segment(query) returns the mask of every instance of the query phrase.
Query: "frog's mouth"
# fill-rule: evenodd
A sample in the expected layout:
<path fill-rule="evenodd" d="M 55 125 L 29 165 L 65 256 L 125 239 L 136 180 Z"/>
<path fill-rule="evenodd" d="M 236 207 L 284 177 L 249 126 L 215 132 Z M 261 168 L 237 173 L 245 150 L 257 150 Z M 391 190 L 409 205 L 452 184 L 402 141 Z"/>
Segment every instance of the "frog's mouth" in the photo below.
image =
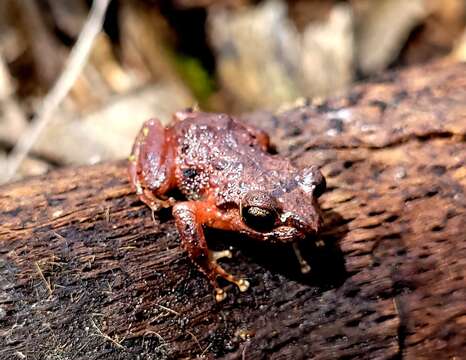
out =
<path fill-rule="evenodd" d="M 273 234 L 276 239 L 281 242 L 293 242 L 297 240 L 302 239 L 305 237 L 304 233 L 297 229 L 296 227 L 292 226 L 283 225 L 278 227 L 274 229 Z"/>
<path fill-rule="evenodd" d="M 264 232 L 258 231 L 249 227 L 246 228 L 243 232 L 247 235 L 258 240 L 263 240 L 273 242 L 283 242 L 287 243 L 296 241 L 304 238 L 304 234 L 295 228 L 290 226 L 279 226 L 270 231 Z"/>
<path fill-rule="evenodd" d="M 320 225 L 320 221 L 314 222 L 307 224 L 297 218 L 292 214 L 288 214 L 288 216 L 281 216 L 274 228 L 267 231 L 262 231 L 253 228 L 245 224 L 246 228 L 244 232 L 248 235 L 259 240 L 281 243 L 290 243 L 303 240 L 316 234 Z"/>
<path fill-rule="evenodd" d="M 258 238 L 272 242 L 287 243 L 292 243 L 297 241 L 304 240 L 309 234 L 298 229 L 296 227 L 283 225 L 283 226 L 276 227 L 273 231 L 265 233 L 258 233 L 256 234 Z"/>
<path fill-rule="evenodd" d="M 276 228 L 282 230 L 278 231 L 283 234 L 284 239 L 290 236 L 287 234 L 292 234 L 293 238 L 290 240 L 298 240 L 303 239 L 311 235 L 315 235 L 318 231 L 321 225 L 321 220 L 318 214 L 315 219 L 311 218 L 308 223 L 305 222 L 298 218 L 292 213 L 285 213 L 281 215 L 280 219 L 283 225 Z"/>

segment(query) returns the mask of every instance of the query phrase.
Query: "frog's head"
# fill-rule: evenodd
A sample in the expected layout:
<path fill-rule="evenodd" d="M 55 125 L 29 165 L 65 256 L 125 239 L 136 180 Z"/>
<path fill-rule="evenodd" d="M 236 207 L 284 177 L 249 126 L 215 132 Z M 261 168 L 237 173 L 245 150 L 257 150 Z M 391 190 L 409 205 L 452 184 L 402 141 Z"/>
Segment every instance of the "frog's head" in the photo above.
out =
<path fill-rule="evenodd" d="M 325 179 L 317 167 L 313 166 L 301 170 L 294 176 L 270 191 L 260 190 L 252 190 L 245 194 L 240 204 L 240 212 L 242 221 L 247 228 L 246 232 L 252 237 L 264 240 L 283 242 L 291 242 L 299 240 L 318 232 L 322 222 L 317 198 L 325 191 L 326 185 Z"/>

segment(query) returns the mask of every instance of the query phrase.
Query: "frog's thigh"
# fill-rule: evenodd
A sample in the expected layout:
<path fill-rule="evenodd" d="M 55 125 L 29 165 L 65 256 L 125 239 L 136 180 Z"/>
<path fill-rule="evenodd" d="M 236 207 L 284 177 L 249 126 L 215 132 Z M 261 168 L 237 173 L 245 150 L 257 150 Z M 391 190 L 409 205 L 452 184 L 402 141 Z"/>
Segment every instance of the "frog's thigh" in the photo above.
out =
<path fill-rule="evenodd" d="M 170 172 L 171 164 L 167 163 L 174 160 L 167 158 L 167 150 L 170 145 L 167 141 L 166 130 L 157 119 L 152 119 L 145 122 L 138 135 L 135 142 L 130 159 L 130 174 L 133 185 L 140 196 L 143 192 L 143 188 L 158 196 L 164 195 L 170 188 L 172 176 Z"/>

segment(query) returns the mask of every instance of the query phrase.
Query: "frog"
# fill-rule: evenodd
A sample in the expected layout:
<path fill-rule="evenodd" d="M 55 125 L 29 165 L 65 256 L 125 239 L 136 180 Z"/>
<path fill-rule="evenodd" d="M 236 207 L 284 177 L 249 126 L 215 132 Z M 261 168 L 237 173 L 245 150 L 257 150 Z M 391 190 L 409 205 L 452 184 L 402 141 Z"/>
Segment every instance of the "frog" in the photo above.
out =
<path fill-rule="evenodd" d="M 218 279 L 222 278 L 238 287 L 240 292 L 247 291 L 250 285 L 248 279 L 230 274 L 218 263 L 219 259 L 232 257 L 231 249 L 216 251 L 210 250 L 205 237 L 205 228 L 218 229 L 242 234 L 242 238 L 273 243 L 283 243 L 292 245 L 303 273 L 310 272 L 310 266 L 300 253 L 298 244 L 308 238 L 316 239 L 322 226 L 322 213 L 317 200 L 326 190 L 326 179 L 316 165 L 297 167 L 287 157 L 271 152 L 270 138 L 266 132 L 243 122 L 236 117 L 222 113 L 211 113 L 190 109 L 174 112 L 171 123 L 165 126 L 155 118 L 146 121 L 137 135 L 129 159 L 129 177 L 132 188 L 142 202 L 149 206 L 153 213 L 170 207 L 181 243 L 191 260 L 210 282 L 215 290 L 215 299 L 220 302 L 227 297 L 227 287 L 219 286 Z"/>

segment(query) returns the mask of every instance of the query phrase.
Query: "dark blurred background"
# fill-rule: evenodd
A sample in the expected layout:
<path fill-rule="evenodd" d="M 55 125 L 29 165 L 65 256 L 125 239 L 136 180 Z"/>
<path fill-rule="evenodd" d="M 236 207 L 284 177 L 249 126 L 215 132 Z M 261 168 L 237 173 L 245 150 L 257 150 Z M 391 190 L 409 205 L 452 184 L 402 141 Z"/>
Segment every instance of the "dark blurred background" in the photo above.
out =
<path fill-rule="evenodd" d="M 103 30 L 96 40 L 87 63 L 65 100 L 58 108 L 16 174 L 15 178 L 45 173 L 49 169 L 71 164 L 83 164 L 127 157 L 136 133 L 145 119 L 155 116 L 168 123 L 173 112 L 182 108 L 196 106 L 204 110 L 237 113 L 259 110 L 279 111 L 301 103 L 307 98 L 325 97 L 344 92 L 353 82 L 367 80 L 385 70 L 418 64 L 440 58 L 454 62 L 466 60 L 466 0 L 353 0 L 343 1 L 321 0 L 281 0 L 259 1 L 237 0 L 173 0 L 169 1 L 113 0 L 108 7 Z M 87 18 L 92 0 L 0 0 L 0 175 L 5 173 L 6 159 L 21 135 L 25 133 L 38 107 L 61 73 L 67 58 Z"/>

